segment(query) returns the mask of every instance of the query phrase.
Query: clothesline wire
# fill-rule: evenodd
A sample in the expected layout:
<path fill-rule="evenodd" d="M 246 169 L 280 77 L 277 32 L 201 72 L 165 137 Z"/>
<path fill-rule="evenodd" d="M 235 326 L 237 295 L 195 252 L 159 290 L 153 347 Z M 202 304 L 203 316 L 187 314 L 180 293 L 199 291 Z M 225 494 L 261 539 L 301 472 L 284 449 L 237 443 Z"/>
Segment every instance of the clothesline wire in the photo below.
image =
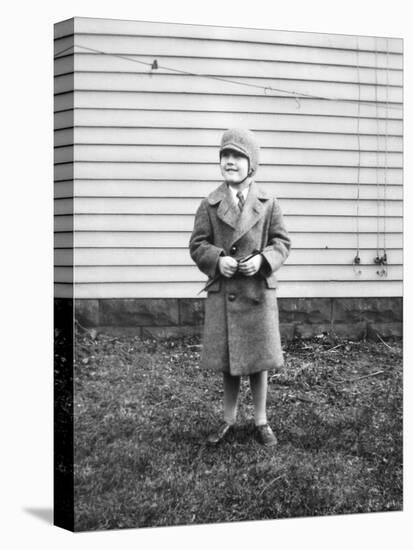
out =
<path fill-rule="evenodd" d="M 62 50 L 55 55 L 55 59 L 59 59 L 67 51 L 78 48 L 102 55 L 106 55 L 147 66 L 151 68 L 151 75 L 153 70 L 160 69 L 166 70 L 174 73 L 197 77 L 219 81 L 261 90 L 268 96 L 268 92 L 280 92 L 291 96 L 299 103 L 299 99 L 314 99 L 334 102 L 357 103 L 357 135 L 358 147 L 356 227 L 357 243 L 357 261 L 360 262 L 359 253 L 359 211 L 361 156 L 360 129 L 360 111 L 361 105 L 375 107 L 377 135 L 376 166 L 377 218 L 377 238 L 376 245 L 377 259 L 381 260 L 386 257 L 386 206 L 388 155 L 388 145 L 387 141 L 388 131 L 388 118 L 389 110 L 401 110 L 403 107 L 389 106 L 389 64 L 388 60 L 389 52 L 387 39 L 386 44 L 386 56 L 385 127 L 385 156 L 384 179 L 383 214 L 383 257 L 379 258 L 380 240 L 380 215 L 379 168 L 379 159 L 378 155 L 379 145 L 379 116 L 378 93 L 378 61 L 377 40 L 376 38 L 374 79 L 375 97 L 374 103 L 366 101 L 361 101 L 361 85 L 359 55 L 359 47 L 357 47 L 357 76 L 358 100 L 350 100 L 333 97 L 321 96 L 267 86 L 258 85 L 227 78 L 191 72 L 161 65 L 155 59 L 152 63 L 140 60 L 135 57 L 112 53 L 78 44 L 72 45 Z"/>
<path fill-rule="evenodd" d="M 376 67 L 375 75 L 376 83 L 375 91 L 376 93 L 376 116 L 377 132 L 376 169 L 377 212 L 377 253 L 375 261 L 378 266 L 385 266 L 376 272 L 381 277 L 387 277 L 387 262 L 386 239 L 386 211 L 387 189 L 387 182 L 388 160 L 387 150 L 388 146 L 388 90 L 389 86 L 388 75 L 388 39 L 386 42 L 386 77 L 385 100 L 385 112 L 386 110 L 384 139 L 385 143 L 384 170 L 384 177 L 383 196 L 380 195 L 380 191 L 378 171 L 379 170 L 378 153 L 380 143 L 379 132 L 379 123 L 377 107 L 377 58 L 378 54 L 377 49 L 377 37 L 376 39 L 376 49 L 375 53 Z M 382 211 L 383 209 L 382 225 L 383 229 L 382 234 L 382 240 L 383 244 L 381 257 L 379 254 L 380 248 L 380 225 L 381 201 L 383 204 Z"/>
<path fill-rule="evenodd" d="M 360 129 L 360 109 L 361 91 L 360 78 L 359 55 L 359 43 L 357 38 L 357 68 L 358 90 L 358 97 L 357 122 L 357 132 L 358 154 L 357 179 L 357 189 L 356 212 L 356 228 L 357 250 L 356 260 L 359 264 L 360 260 L 359 252 L 360 246 L 360 238 L 359 215 L 360 186 L 361 157 L 361 152 Z"/>
<path fill-rule="evenodd" d="M 386 240 L 386 211 L 387 189 L 387 182 L 388 160 L 388 145 L 387 141 L 388 131 L 388 79 L 389 81 L 388 72 L 388 64 L 389 48 L 388 39 L 386 39 L 386 102 L 386 107 L 385 130 L 385 159 L 384 182 L 384 215 L 383 228 L 384 232 L 383 239 L 383 250 L 385 258 L 387 259 Z"/>
<path fill-rule="evenodd" d="M 377 223 L 376 232 L 376 257 L 379 258 L 380 238 L 380 199 L 379 176 L 379 151 L 380 142 L 378 134 L 380 128 L 379 124 L 378 111 L 378 107 L 377 103 L 378 99 L 378 88 L 377 86 L 378 82 L 377 69 L 375 71 L 375 94 L 376 116 L 376 137 L 377 145 L 375 154 L 376 158 L 376 165 L 375 169 L 376 177 L 376 211 L 377 215 L 376 219 Z M 376 68 L 378 61 L 377 42 L 377 37 L 375 40 L 375 62 Z"/>
<path fill-rule="evenodd" d="M 263 90 L 266 96 L 268 91 L 275 92 L 279 92 L 291 95 L 298 102 L 299 98 L 308 99 L 315 99 L 336 102 L 355 103 L 373 107 L 370 102 L 357 100 L 351 100 L 324 96 L 320 96 L 268 86 L 262 86 L 257 84 L 253 84 L 231 79 L 198 73 L 191 72 L 178 69 L 157 64 L 157 68 L 185 75 L 215 80 L 252 88 Z M 153 63 L 147 62 L 134 58 L 120 54 L 112 53 L 84 46 L 80 44 L 75 44 L 62 50 L 55 55 L 56 60 L 63 54 L 73 48 L 79 48 L 90 51 L 94 53 L 116 57 L 122 59 L 147 66 L 153 68 Z M 388 109 L 397 110 L 401 110 L 402 107 L 388 106 Z M 387 70 L 386 75 L 389 75 Z"/>

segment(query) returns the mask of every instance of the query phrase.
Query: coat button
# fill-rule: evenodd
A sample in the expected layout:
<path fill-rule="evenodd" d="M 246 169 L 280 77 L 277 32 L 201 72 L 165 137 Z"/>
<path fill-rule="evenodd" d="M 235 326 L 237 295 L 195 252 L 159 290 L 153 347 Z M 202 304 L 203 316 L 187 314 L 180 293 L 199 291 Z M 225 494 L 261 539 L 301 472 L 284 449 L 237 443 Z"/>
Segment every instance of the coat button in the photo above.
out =
<path fill-rule="evenodd" d="M 230 252 L 231 255 L 235 255 L 237 251 L 238 250 L 236 246 L 235 245 L 231 247 Z"/>
<path fill-rule="evenodd" d="M 235 294 L 229 294 L 228 298 L 229 300 L 230 301 L 234 301 L 236 297 Z"/>

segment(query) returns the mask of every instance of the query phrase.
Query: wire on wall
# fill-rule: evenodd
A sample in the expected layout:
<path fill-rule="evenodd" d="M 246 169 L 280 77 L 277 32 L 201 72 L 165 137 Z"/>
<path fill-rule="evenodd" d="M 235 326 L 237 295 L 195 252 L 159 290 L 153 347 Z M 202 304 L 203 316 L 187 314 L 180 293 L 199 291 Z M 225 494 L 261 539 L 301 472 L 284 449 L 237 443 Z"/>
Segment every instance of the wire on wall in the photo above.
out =
<path fill-rule="evenodd" d="M 387 262 L 386 239 L 386 204 L 388 161 L 388 128 L 389 110 L 401 110 L 403 106 L 389 105 L 389 42 L 386 38 L 386 64 L 385 139 L 384 189 L 383 204 L 383 253 L 380 257 L 380 209 L 379 160 L 380 137 L 378 97 L 378 58 L 377 37 L 375 41 L 375 66 L 374 71 L 375 87 L 375 96 L 374 105 L 369 101 L 361 101 L 360 50 L 358 37 L 357 40 L 357 76 L 358 96 L 357 100 L 345 99 L 310 94 L 268 86 L 263 86 L 233 79 L 205 74 L 191 72 L 167 66 L 161 65 L 155 57 L 151 63 L 126 55 L 112 53 L 78 44 L 72 45 L 62 50 L 55 55 L 55 59 L 68 55 L 74 55 L 77 48 L 97 54 L 110 56 L 149 67 L 149 74 L 155 74 L 152 72 L 160 69 L 174 73 L 213 80 L 261 90 L 267 96 L 274 92 L 281 93 L 292 96 L 300 108 L 300 100 L 305 98 L 335 102 L 357 103 L 357 143 L 358 155 L 356 209 L 356 245 L 357 251 L 353 263 L 354 272 L 358 277 L 363 273 L 359 267 L 361 263 L 360 252 L 360 215 L 359 211 L 360 199 L 361 151 L 360 121 L 361 117 L 361 105 L 375 108 L 377 134 L 376 163 L 376 204 L 377 216 L 376 239 L 376 257 L 373 262 L 383 268 L 376 273 L 382 277 L 387 275 Z M 69 54 L 65 53 L 74 50 Z"/>
<path fill-rule="evenodd" d="M 151 69 L 149 74 L 153 74 L 152 70 L 161 69 L 179 74 L 196 77 L 214 80 L 252 88 L 259 89 L 266 95 L 269 95 L 269 92 L 277 92 L 289 95 L 296 99 L 299 106 L 299 98 L 315 99 L 336 102 L 355 103 L 359 103 L 359 100 L 344 99 L 325 96 L 308 94 L 292 90 L 288 90 L 274 87 L 248 83 L 241 80 L 236 80 L 205 74 L 191 72 L 162 65 L 161 66 L 156 58 L 151 62 L 144 61 L 125 55 L 107 52 L 98 49 L 92 48 L 80 44 L 76 44 L 68 47 L 57 53 L 54 58 L 57 59 L 67 52 L 72 49 L 78 48 L 98 54 L 111 56 L 147 66 Z M 400 110 L 402 108 L 394 105 L 387 107 L 391 110 Z M 361 102 L 367 106 L 373 107 L 369 101 Z M 72 54 L 76 53 L 74 50 Z"/>
<path fill-rule="evenodd" d="M 379 175 L 379 168 L 380 160 L 379 156 L 380 142 L 380 127 L 379 123 L 378 100 L 378 63 L 377 40 L 377 36 L 375 39 L 375 69 L 374 73 L 375 81 L 375 101 L 376 123 L 376 150 L 375 154 L 376 158 L 375 168 L 376 180 L 376 254 L 375 263 L 379 265 L 380 259 L 379 253 L 380 243 L 380 198 Z"/>
<path fill-rule="evenodd" d="M 383 254 L 380 258 L 380 264 L 383 268 L 377 271 L 377 274 L 382 277 L 387 277 L 388 273 L 387 263 L 388 263 L 386 244 L 386 213 L 387 191 L 388 162 L 388 92 L 389 85 L 388 68 L 389 64 L 388 62 L 389 46 L 388 39 L 386 39 L 386 106 L 385 129 L 385 155 L 384 178 L 383 208 Z"/>
<path fill-rule="evenodd" d="M 360 186 L 361 155 L 360 128 L 360 119 L 361 97 L 360 71 L 359 58 L 359 41 L 357 37 L 357 73 L 358 93 L 357 116 L 357 132 L 356 130 L 358 149 L 357 181 L 356 210 L 356 236 L 357 252 L 353 262 L 353 269 L 356 276 L 360 276 L 362 272 L 359 266 L 361 262 L 360 255 L 360 238 L 359 215 Z"/>
<path fill-rule="evenodd" d="M 388 113 L 389 91 L 389 77 L 388 70 L 389 62 L 388 64 L 389 46 L 388 39 L 386 39 L 386 107 L 385 130 L 385 160 L 384 183 L 384 224 L 383 231 L 384 229 L 383 242 L 383 253 L 385 262 L 387 263 L 386 238 L 386 211 L 387 189 L 388 163 Z"/>
<path fill-rule="evenodd" d="M 379 268 L 375 273 L 380 277 L 387 277 L 388 272 L 387 267 L 386 234 L 386 211 L 387 189 L 388 163 L 388 90 L 389 85 L 388 72 L 388 39 L 386 39 L 386 76 L 385 127 L 384 138 L 385 146 L 384 173 L 383 198 L 380 197 L 379 176 L 379 164 L 378 155 L 380 135 L 379 130 L 380 130 L 378 113 L 377 84 L 377 69 L 378 65 L 377 58 L 377 38 L 375 39 L 376 49 L 375 54 L 376 66 L 375 77 L 376 83 L 375 91 L 376 99 L 376 115 L 377 137 L 376 166 L 376 174 L 377 228 L 376 251 L 376 256 L 373 261 Z M 383 210 L 382 223 L 383 229 L 382 236 L 383 246 L 382 250 L 384 252 L 380 256 L 380 227 L 381 201 Z"/>

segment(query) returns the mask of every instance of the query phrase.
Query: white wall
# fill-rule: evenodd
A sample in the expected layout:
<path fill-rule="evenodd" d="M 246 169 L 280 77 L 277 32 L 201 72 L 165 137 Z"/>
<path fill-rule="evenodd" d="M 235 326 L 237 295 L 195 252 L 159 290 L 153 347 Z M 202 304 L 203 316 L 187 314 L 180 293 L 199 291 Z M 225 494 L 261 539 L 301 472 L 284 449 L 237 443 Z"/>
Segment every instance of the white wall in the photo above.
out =
<path fill-rule="evenodd" d="M 292 254 L 280 272 L 279 296 L 401 296 L 402 288 L 402 40 L 396 39 L 112 20 L 76 18 L 55 26 L 55 131 L 56 296 L 67 296 L 72 277 L 70 232 L 74 224 L 75 294 L 77 298 L 196 297 L 204 279 L 189 257 L 187 247 L 195 211 L 200 199 L 220 183 L 218 145 L 222 131 L 231 126 L 245 126 L 256 132 L 263 151 L 256 181 L 279 198 L 293 242 Z M 386 277 L 380 277 L 373 262 L 377 245 L 381 256 L 385 241 L 389 263 Z M 352 264 L 359 241 L 362 273 L 356 274 Z M 150 65 L 156 59 L 160 68 L 151 71 Z M 177 73 L 171 69 L 202 75 L 206 77 Z M 309 96 L 297 99 L 287 91 Z"/>

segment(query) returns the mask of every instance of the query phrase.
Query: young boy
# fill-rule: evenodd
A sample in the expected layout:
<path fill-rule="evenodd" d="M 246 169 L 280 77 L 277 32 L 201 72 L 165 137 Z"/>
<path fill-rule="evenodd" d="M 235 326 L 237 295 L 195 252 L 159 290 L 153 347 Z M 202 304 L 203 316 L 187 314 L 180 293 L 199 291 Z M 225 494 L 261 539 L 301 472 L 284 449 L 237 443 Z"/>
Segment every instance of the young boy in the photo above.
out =
<path fill-rule="evenodd" d="M 204 333 L 201 366 L 223 372 L 224 394 L 224 422 L 207 440 L 215 445 L 225 438 L 236 422 L 237 406 L 241 375 L 249 375 L 254 407 L 254 416 L 258 440 L 265 445 L 274 445 L 278 442 L 266 419 L 267 371 L 282 366 L 283 360 L 279 330 L 276 291 L 277 284 L 275 273 L 287 258 L 290 250 L 290 240 L 286 231 L 278 202 L 258 187 L 253 179 L 258 167 L 259 157 L 259 148 L 251 131 L 234 128 L 223 133 L 220 150 L 220 170 L 225 181 L 202 201 L 196 213 L 194 226 L 189 245 L 191 257 L 201 271 L 209 277 L 208 295 L 206 300 Z"/>

